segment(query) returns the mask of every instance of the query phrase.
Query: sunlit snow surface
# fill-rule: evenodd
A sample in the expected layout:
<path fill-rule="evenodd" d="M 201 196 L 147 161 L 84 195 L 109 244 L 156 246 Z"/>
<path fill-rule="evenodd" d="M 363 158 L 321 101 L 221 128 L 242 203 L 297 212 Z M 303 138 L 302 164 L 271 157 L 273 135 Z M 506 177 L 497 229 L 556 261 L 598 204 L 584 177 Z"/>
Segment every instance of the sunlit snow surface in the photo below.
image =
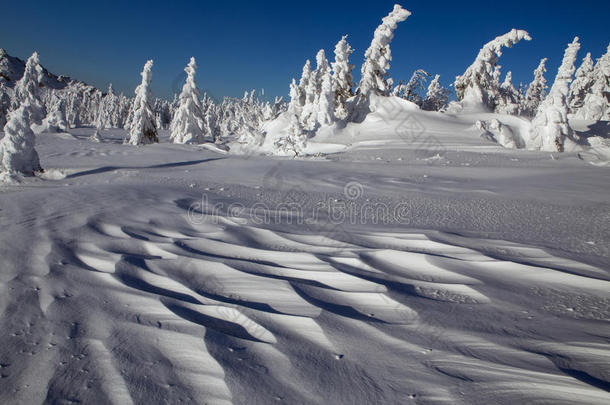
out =
<path fill-rule="evenodd" d="M 496 403 L 609 404 L 610 398 L 610 196 L 607 167 L 597 167 L 575 153 L 555 154 L 507 150 L 480 138 L 468 125 L 443 126 L 441 121 L 419 119 L 425 135 L 390 136 L 382 130 L 337 135 L 336 144 L 349 145 L 346 152 L 306 160 L 227 155 L 201 147 L 168 144 L 164 133 L 161 144 L 137 148 L 120 144 L 122 131 L 103 131 L 101 144 L 90 141 L 91 129 L 79 129 L 70 134 L 39 134 L 37 147 L 46 172 L 42 177 L 3 187 L 0 196 L 0 403 L 226 403 L 251 404 Z"/>

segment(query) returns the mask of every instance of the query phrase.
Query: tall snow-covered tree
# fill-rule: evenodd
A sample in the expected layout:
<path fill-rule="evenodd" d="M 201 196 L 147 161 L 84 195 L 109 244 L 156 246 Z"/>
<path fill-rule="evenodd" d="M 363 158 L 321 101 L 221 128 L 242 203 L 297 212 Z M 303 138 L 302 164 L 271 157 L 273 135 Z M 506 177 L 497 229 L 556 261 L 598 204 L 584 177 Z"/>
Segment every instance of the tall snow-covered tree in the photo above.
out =
<path fill-rule="evenodd" d="M 311 63 L 309 59 L 307 59 L 304 65 L 302 70 L 302 74 L 298 85 L 299 93 L 299 103 L 302 108 L 306 103 L 307 89 L 312 76 Z"/>
<path fill-rule="evenodd" d="M 300 118 L 301 122 L 306 130 L 315 131 L 320 123 L 318 122 L 320 108 L 319 104 L 322 91 L 322 82 L 325 76 L 330 74 L 330 67 L 324 51 L 322 48 L 316 55 L 316 69 L 311 72 L 305 91 L 305 103 L 302 110 Z"/>
<path fill-rule="evenodd" d="M 200 93 L 196 85 L 195 76 L 197 67 L 195 58 L 191 57 L 189 64 L 184 68 L 187 75 L 186 81 L 183 86 L 182 91 L 179 98 L 180 102 L 179 106 L 175 113 L 170 126 L 171 135 L 170 136 L 171 141 L 175 143 L 200 143 L 204 142 L 205 126 L 204 115 L 200 98 Z"/>
<path fill-rule="evenodd" d="M 330 66 L 327 58 L 326 57 L 324 49 L 320 49 L 316 55 L 316 68 L 313 74 L 315 77 L 317 93 L 319 96 L 322 83 L 323 79 L 326 74 L 330 72 Z"/>
<path fill-rule="evenodd" d="M 570 86 L 568 101 L 571 112 L 575 112 L 584 105 L 584 100 L 586 96 L 595 82 L 594 68 L 594 64 L 590 53 L 587 53 L 580 66 L 575 73 L 575 77 Z"/>
<path fill-rule="evenodd" d="M 157 116 L 159 122 L 158 129 L 164 129 L 168 128 L 171 123 L 172 118 L 170 102 L 168 100 L 156 98 L 155 102 L 154 109 Z M 202 101 L 202 111 L 203 109 L 203 99 Z"/>
<path fill-rule="evenodd" d="M 498 58 L 502 55 L 502 47 L 511 47 L 515 44 L 524 39 L 529 41 L 531 38 L 527 32 L 522 30 L 512 29 L 511 31 L 501 36 L 497 37 L 483 46 L 472 65 L 467 68 L 463 75 L 457 77 L 454 84 L 458 100 L 464 104 L 475 106 L 484 106 L 493 111 L 496 106 L 500 91 Z"/>
<path fill-rule="evenodd" d="M 578 111 L 578 116 L 582 117 L 588 120 L 592 120 L 596 121 L 603 120 L 610 120 L 610 44 L 607 51 L 602 57 L 598 59 L 594 69 L 594 82 L 585 98 L 583 105 Z"/>
<path fill-rule="evenodd" d="M 501 84 L 495 112 L 504 114 L 517 115 L 520 113 L 521 103 L 521 95 L 512 83 L 512 72 L 508 71 L 506 75 L 504 82 Z"/>
<path fill-rule="evenodd" d="M 300 89 L 296 82 L 296 81 L 293 77 L 290 87 L 290 100 L 288 110 L 291 114 L 295 114 L 300 115 L 302 107 L 301 100 L 300 102 L 301 94 Z"/>
<path fill-rule="evenodd" d="M 103 108 L 103 112 L 105 119 L 105 127 L 112 128 L 116 128 L 120 127 L 120 112 L 119 97 L 115 95 L 112 84 L 110 84 L 107 91 L 106 95 L 102 99 Z"/>
<path fill-rule="evenodd" d="M 341 120 L 347 118 L 348 114 L 346 107 L 346 100 L 353 96 L 353 89 L 354 85 L 352 71 L 355 66 L 349 63 L 349 57 L 354 51 L 347 41 L 347 35 L 344 35 L 336 45 L 334 50 L 335 58 L 334 62 L 331 64 L 333 72 L 332 77 L 332 87 L 334 94 L 334 103 L 335 109 L 334 113 L 337 118 Z"/>
<path fill-rule="evenodd" d="M 578 37 L 575 37 L 572 43 L 566 48 L 562 62 L 550 91 L 548 95 L 540 105 L 537 113 L 532 122 L 531 133 L 532 145 L 536 148 L 548 151 L 563 151 L 565 138 L 573 137 L 574 133 L 569 125 L 567 116 L 569 111 L 567 100 L 569 92 L 569 87 L 575 69 L 574 65 L 580 45 L 578 41 Z"/>
<path fill-rule="evenodd" d="M 42 170 L 40 163 L 38 154 L 35 148 L 35 135 L 31 128 L 32 122 L 32 117 L 36 115 L 30 110 L 33 108 L 27 96 L 18 108 L 9 113 L 8 121 L 4 128 L 5 135 L 0 141 L 0 172 L 10 175 L 20 174 L 27 175 L 31 175 Z"/>
<path fill-rule="evenodd" d="M 42 103 L 40 96 L 39 84 L 42 80 L 43 70 L 40 65 L 39 54 L 35 51 L 28 59 L 26 63 L 24 73 L 22 77 L 15 85 L 12 103 L 12 109 L 16 109 L 27 100 L 30 106 L 26 111 L 32 115 L 31 122 L 39 125 L 46 115 L 46 112 Z"/>
<path fill-rule="evenodd" d="M 153 60 L 147 61 L 141 74 L 142 78 L 141 84 L 136 88 L 135 93 L 136 96 L 132 106 L 131 120 L 129 123 L 129 143 L 133 145 L 149 144 L 158 142 L 157 131 L 155 123 L 155 117 L 151 105 L 152 97 L 152 93 L 149 87 L 151 82 Z"/>
<path fill-rule="evenodd" d="M 334 95 L 332 87 L 332 79 L 330 71 L 328 69 L 322 78 L 321 89 L 317 105 L 318 109 L 317 114 L 317 122 L 321 125 L 331 125 L 335 121 L 334 108 Z"/>
<path fill-rule="evenodd" d="M 131 98 L 126 97 L 122 92 L 119 96 L 119 102 L 118 100 L 119 108 L 119 123 L 118 127 L 128 129 L 128 124 L 130 120 L 130 116 L 132 109 L 133 101 L 135 101 Z"/>
<path fill-rule="evenodd" d="M 8 87 L 2 82 L 0 82 L 0 132 L 6 123 L 8 112 L 10 109 L 11 102 L 11 98 Z"/>
<path fill-rule="evenodd" d="M 538 107 L 545 97 L 546 97 L 547 83 L 546 79 L 544 75 L 546 72 L 546 64 L 547 58 L 542 58 L 538 66 L 534 72 L 534 78 L 528 87 L 525 95 L 524 104 L 521 108 L 526 115 L 533 116 L 536 114 Z"/>
<path fill-rule="evenodd" d="M 440 75 L 436 74 L 434 78 L 430 83 L 428 87 L 427 93 L 422 105 L 422 109 L 429 111 L 439 111 L 445 108 L 448 104 L 449 90 L 441 86 L 439 79 Z"/>
<path fill-rule="evenodd" d="M 67 108 L 66 112 L 69 125 L 73 128 L 80 126 L 80 106 L 82 98 L 82 94 L 75 89 L 69 89 L 66 97 L 67 101 Z"/>
<path fill-rule="evenodd" d="M 372 92 L 384 96 L 389 96 L 392 88 L 392 82 L 388 78 L 388 72 L 392 58 L 391 53 L 390 46 L 397 24 L 405 20 L 411 15 L 410 11 L 403 9 L 400 5 L 396 4 L 393 9 L 387 16 L 382 19 L 382 23 L 375 30 L 373 39 L 369 47 L 365 53 L 365 60 L 361 69 L 361 79 L 357 91 L 361 96 L 366 97 Z"/>

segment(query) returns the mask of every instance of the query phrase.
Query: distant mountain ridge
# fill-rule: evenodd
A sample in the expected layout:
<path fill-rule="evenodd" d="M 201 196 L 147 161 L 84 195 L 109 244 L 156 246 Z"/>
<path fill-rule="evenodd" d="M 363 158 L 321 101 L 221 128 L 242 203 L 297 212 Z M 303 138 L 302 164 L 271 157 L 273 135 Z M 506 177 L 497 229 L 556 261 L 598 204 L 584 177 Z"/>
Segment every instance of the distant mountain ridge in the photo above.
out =
<path fill-rule="evenodd" d="M 2 48 L 0 48 L 0 84 L 3 84 L 8 87 L 12 88 L 15 84 L 23 75 L 26 62 L 19 58 L 11 56 Z M 70 85 L 75 85 L 79 87 L 93 87 L 81 81 L 73 79 L 67 76 L 60 75 L 56 75 L 48 71 L 46 68 L 43 67 L 43 77 L 40 84 L 44 87 L 60 90 L 64 89 Z"/>

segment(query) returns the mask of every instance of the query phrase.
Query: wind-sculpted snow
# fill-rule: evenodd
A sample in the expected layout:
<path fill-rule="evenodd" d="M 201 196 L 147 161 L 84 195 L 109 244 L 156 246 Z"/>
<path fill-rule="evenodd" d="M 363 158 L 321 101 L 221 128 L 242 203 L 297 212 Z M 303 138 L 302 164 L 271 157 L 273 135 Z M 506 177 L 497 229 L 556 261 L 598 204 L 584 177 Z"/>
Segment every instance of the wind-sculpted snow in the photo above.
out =
<path fill-rule="evenodd" d="M 19 221 L 41 236 L 24 248 L 32 252 L 24 262 L 19 255 L 4 256 L 2 286 L 1 402 L 6 403 L 78 402 L 143 403 L 153 401 L 204 403 L 406 403 L 411 400 L 433 403 L 512 402 L 516 397 L 525 402 L 580 403 L 607 403 L 610 357 L 607 350 L 610 278 L 604 269 L 556 256 L 527 245 L 412 229 L 396 231 L 347 231 L 325 236 L 295 231 L 292 226 L 280 231 L 253 225 L 231 216 L 203 215 L 195 222 L 189 220 L 188 201 L 172 200 L 160 193 L 139 192 L 126 197 L 122 205 L 96 213 L 86 207 L 67 216 L 49 211 L 47 216 L 32 217 L 31 207 L 23 207 Z M 132 206 L 130 198 L 146 199 L 154 211 Z"/>

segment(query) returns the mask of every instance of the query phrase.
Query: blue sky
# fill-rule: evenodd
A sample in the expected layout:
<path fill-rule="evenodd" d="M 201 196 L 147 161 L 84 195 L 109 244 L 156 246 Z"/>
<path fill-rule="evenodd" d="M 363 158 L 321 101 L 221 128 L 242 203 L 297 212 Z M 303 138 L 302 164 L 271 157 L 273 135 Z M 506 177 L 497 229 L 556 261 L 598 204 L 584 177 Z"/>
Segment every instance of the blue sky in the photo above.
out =
<path fill-rule="evenodd" d="M 239 96 L 247 89 L 264 89 L 268 96 L 287 95 L 290 78 L 299 76 L 306 57 L 314 60 L 317 49 L 324 48 L 330 57 L 335 44 L 343 34 L 348 34 L 350 43 L 355 50 L 352 60 L 358 73 L 366 49 L 379 22 L 392 8 L 394 1 L 316 1 L 300 2 L 278 1 L 255 2 L 157 1 L 101 1 L 13 1 L 2 4 L 3 17 L 0 26 L 0 45 L 12 55 L 25 58 L 35 50 L 40 51 L 42 64 L 55 74 L 65 74 L 102 88 L 112 82 L 117 90 L 132 94 L 139 80 L 139 73 L 147 58 L 155 59 L 152 88 L 156 96 L 168 97 L 180 87 L 181 73 L 190 56 L 195 56 L 199 64 L 198 85 L 216 97 Z M 421 68 L 441 75 L 441 81 L 447 85 L 471 63 L 482 44 L 513 28 L 526 29 L 534 41 L 521 43 L 505 52 L 501 60 L 504 72 L 512 70 L 515 83 L 528 82 L 541 57 L 549 57 L 547 78 L 552 81 L 566 45 L 577 34 L 581 39 L 582 46 L 579 60 L 589 51 L 595 59 L 604 52 L 610 40 L 610 1 L 529 1 L 514 0 L 504 2 L 412 1 L 400 3 L 414 14 L 400 24 L 392 44 L 393 59 L 391 75 L 396 81 L 409 78 L 414 69 Z"/>

